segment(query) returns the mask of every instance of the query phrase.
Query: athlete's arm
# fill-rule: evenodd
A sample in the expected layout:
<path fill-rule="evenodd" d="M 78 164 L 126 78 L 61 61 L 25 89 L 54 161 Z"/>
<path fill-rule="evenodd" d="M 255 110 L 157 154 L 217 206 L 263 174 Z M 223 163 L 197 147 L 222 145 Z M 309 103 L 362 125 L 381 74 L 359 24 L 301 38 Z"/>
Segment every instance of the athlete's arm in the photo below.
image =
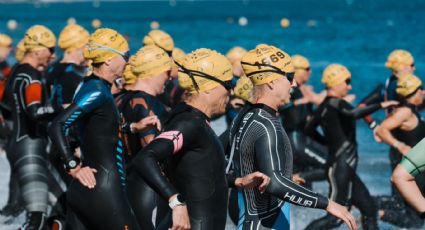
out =
<path fill-rule="evenodd" d="M 275 132 L 272 130 L 266 130 L 266 133 L 257 139 L 254 145 L 256 165 L 259 167 L 260 171 L 270 177 L 271 180 L 269 185 L 266 190 L 269 193 L 286 201 L 297 205 L 314 208 L 326 209 L 328 205 L 328 199 L 321 195 L 313 192 L 293 182 L 291 179 L 284 176 L 285 164 L 287 164 L 285 157 L 285 146 L 277 146 Z"/>
<path fill-rule="evenodd" d="M 40 82 L 39 81 L 35 81 L 31 83 L 25 88 L 25 107 L 26 107 L 25 111 L 28 116 L 34 121 L 38 121 L 42 120 L 51 119 L 56 115 L 57 111 L 51 106 L 43 106 L 41 102 L 42 102 L 42 86 Z"/>
<path fill-rule="evenodd" d="M 304 128 L 304 132 L 313 139 L 323 145 L 326 145 L 326 141 L 325 137 L 318 132 L 317 127 L 319 126 L 320 118 L 320 113 L 322 113 L 318 110 L 316 110 L 311 117 L 308 118 L 306 124 Z"/>
<path fill-rule="evenodd" d="M 380 138 L 381 140 L 391 146 L 392 146 L 400 151 L 400 153 L 405 154 L 410 150 L 410 147 L 406 145 L 398 140 L 392 135 L 391 131 L 401 126 L 404 121 L 409 118 L 412 114 L 411 110 L 410 109 L 405 107 L 401 107 L 396 110 L 393 114 L 385 119 L 378 128 L 377 127 L 376 133 Z"/>
<path fill-rule="evenodd" d="M 95 184 L 95 179 L 93 173 L 97 171 L 88 167 L 79 168 L 80 166 L 74 164 L 79 162 L 78 158 L 74 156 L 74 153 L 70 145 L 68 137 L 70 127 L 83 117 L 102 104 L 106 98 L 100 91 L 97 91 L 96 86 L 88 83 L 80 89 L 80 93 L 75 98 L 73 103 L 66 109 L 59 114 L 51 123 L 49 129 L 49 136 L 54 144 L 56 146 L 68 172 L 74 177 L 78 179 L 82 184 L 88 187 L 93 188 Z"/>

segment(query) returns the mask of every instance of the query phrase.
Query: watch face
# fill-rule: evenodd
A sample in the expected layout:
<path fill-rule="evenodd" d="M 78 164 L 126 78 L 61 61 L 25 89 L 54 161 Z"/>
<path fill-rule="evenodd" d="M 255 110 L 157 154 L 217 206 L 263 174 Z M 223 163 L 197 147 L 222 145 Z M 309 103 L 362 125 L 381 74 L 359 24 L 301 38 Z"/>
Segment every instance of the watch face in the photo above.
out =
<path fill-rule="evenodd" d="M 180 194 L 177 195 L 177 200 L 182 203 L 185 203 L 186 201 L 182 195 Z"/>
<path fill-rule="evenodd" d="M 72 168 L 76 167 L 77 163 L 75 160 L 71 160 L 72 161 L 69 161 L 68 165 L 70 165 L 68 166 Z"/>

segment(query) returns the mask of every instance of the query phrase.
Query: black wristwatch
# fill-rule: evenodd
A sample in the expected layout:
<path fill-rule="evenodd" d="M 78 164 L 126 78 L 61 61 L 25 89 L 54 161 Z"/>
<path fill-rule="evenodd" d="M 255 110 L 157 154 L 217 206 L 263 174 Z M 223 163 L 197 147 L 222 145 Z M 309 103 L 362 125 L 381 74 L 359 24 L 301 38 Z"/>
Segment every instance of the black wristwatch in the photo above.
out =
<path fill-rule="evenodd" d="M 181 194 L 177 194 L 176 198 L 169 202 L 169 205 L 171 209 L 172 209 L 177 206 L 182 205 L 186 205 L 186 202 L 184 198 Z"/>
<path fill-rule="evenodd" d="M 80 160 L 78 158 L 74 157 L 75 158 L 71 158 L 66 161 L 65 166 L 65 170 L 68 172 L 72 171 L 71 170 L 76 168 L 80 164 Z"/>

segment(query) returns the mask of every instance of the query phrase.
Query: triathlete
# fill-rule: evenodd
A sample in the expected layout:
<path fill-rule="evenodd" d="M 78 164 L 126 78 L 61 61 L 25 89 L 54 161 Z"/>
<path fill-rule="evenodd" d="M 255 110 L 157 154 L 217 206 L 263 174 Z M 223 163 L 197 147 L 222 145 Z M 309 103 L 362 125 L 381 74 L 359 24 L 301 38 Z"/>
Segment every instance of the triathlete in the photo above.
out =
<path fill-rule="evenodd" d="M 125 91 L 116 98 L 116 104 L 126 123 L 136 122 L 146 117 L 155 115 L 163 121 L 168 112 L 166 107 L 161 102 L 158 97 L 163 91 L 165 83 L 170 77 L 170 73 L 172 65 L 172 60 L 165 51 L 154 45 L 147 45 L 142 48 L 130 59 L 130 63 L 126 68 L 124 73 L 125 85 Z M 169 211 L 167 202 L 161 197 L 136 173 L 132 173 L 128 172 L 127 182 L 128 188 L 128 197 L 140 226 L 143 229 L 154 229 L 159 226 L 164 217 Z M 125 148 L 127 165 L 135 155 L 145 146 L 152 141 L 160 131 L 154 128 L 143 132 L 129 133 L 124 133 L 123 138 Z"/>
<path fill-rule="evenodd" d="M 277 115 L 277 110 L 280 106 L 289 102 L 291 88 L 296 84 L 293 79 L 294 71 L 290 56 L 278 48 L 260 43 L 255 49 L 250 51 L 243 57 L 241 62 L 244 72 L 251 80 L 254 86 L 254 104 L 247 104 L 232 123 L 229 143 L 232 147 L 230 157 L 233 161 L 234 168 L 237 176 L 243 176 L 258 170 L 271 178 L 270 184 L 263 193 L 253 189 L 247 189 L 238 193 L 241 214 L 238 225 L 238 229 L 277 229 L 281 230 L 290 229 L 289 203 L 307 207 L 325 209 L 332 214 L 337 216 L 345 221 L 351 230 L 356 228 L 355 220 L 346 208 L 332 201 L 297 184 L 292 181 L 292 152 L 290 143 Z"/>
<path fill-rule="evenodd" d="M 0 103 L 4 105 L 4 94 L 6 83 L 6 79 L 10 76 L 11 68 L 8 63 L 7 59 L 12 49 L 12 39 L 8 35 L 4 34 L 0 34 Z M 16 216 L 20 213 L 22 209 L 19 203 L 19 189 L 18 182 L 16 179 L 16 172 L 13 170 L 11 170 L 9 185 L 9 193 L 8 200 L 5 206 L 0 211 L 0 215 L 9 216 Z M 7 142 L 7 140 L 10 136 L 10 128 L 6 122 L 4 114 L 10 113 L 10 111 L 5 111 L 2 105 L 0 108 L 0 148 L 4 149 Z M 11 155 L 7 154 L 8 161 L 10 162 L 10 156 Z M 11 109 L 8 106 L 7 109 Z"/>
<path fill-rule="evenodd" d="M 306 85 L 311 75 L 311 69 L 310 62 L 304 57 L 300 55 L 294 55 L 291 57 L 295 71 L 295 75 L 294 79 L 298 86 L 293 87 L 291 93 L 291 102 L 281 107 L 279 111 L 282 117 L 282 124 L 291 142 L 291 146 L 294 153 L 294 172 L 299 174 L 309 185 L 313 181 L 326 179 L 326 172 L 327 148 L 311 138 L 304 133 L 304 128 L 308 118 L 313 112 L 313 106 L 317 100 L 316 98 L 322 96 L 318 96 L 312 91 L 311 86 Z"/>
<path fill-rule="evenodd" d="M 380 104 L 372 104 L 362 108 L 355 108 L 343 99 L 351 88 L 351 74 L 347 68 L 339 64 L 331 64 L 324 69 L 322 80 L 327 89 L 327 96 L 324 101 L 315 112 L 312 118 L 308 122 L 306 126 L 306 131 L 311 134 L 321 138 L 328 148 L 329 152 L 328 168 L 327 170 L 330 187 L 330 193 L 329 198 L 349 208 L 352 204 L 359 208 L 362 215 L 362 224 L 364 229 L 377 229 L 377 208 L 368 190 L 356 173 L 358 158 L 356 136 L 356 120 L 374 112 L 381 108 L 385 108 L 398 103 L 394 101 L 383 102 Z M 310 223 L 306 229 L 327 229 L 336 227 L 341 224 L 337 219 L 328 215 Z M 323 136 L 315 129 L 320 125 L 323 131 Z"/>
<path fill-rule="evenodd" d="M 221 143 L 210 126 L 209 121 L 213 115 L 224 113 L 230 94 L 229 82 L 232 78 L 231 65 L 224 56 L 212 50 L 202 48 L 188 54 L 180 65 L 179 80 L 181 85 L 189 94 L 183 103 L 178 105 L 165 123 L 163 132 L 148 145 L 133 159 L 131 167 L 142 175 L 149 184 L 168 201 L 172 211 L 173 229 L 214 230 L 224 230 L 226 221 L 227 197 L 228 185 L 240 187 L 251 187 L 262 181 L 259 189 L 263 190 L 270 179 L 258 172 L 239 179 L 230 174 L 226 183 L 224 152 Z M 168 159 L 163 174 L 158 162 Z"/>
<path fill-rule="evenodd" d="M 92 62 L 93 72 L 91 76 L 84 78 L 83 82 L 77 90 L 72 103 L 54 119 L 50 127 L 49 135 L 55 145 L 59 150 L 68 172 L 75 179 L 68 185 L 67 198 L 68 209 L 67 214 L 67 228 L 72 228 L 77 224 L 83 224 L 86 229 L 139 229 L 135 216 L 127 199 L 126 190 L 125 166 L 123 156 L 123 141 L 119 138 L 120 118 L 111 91 L 111 85 L 116 78 L 122 75 L 125 65 L 130 57 L 128 43 L 122 35 L 111 29 L 103 28 L 95 31 L 90 37 L 84 52 L 84 56 L 87 60 Z M 78 122 L 80 130 L 81 150 L 81 159 L 75 157 L 67 138 L 69 128 Z"/>
<path fill-rule="evenodd" d="M 396 91 L 402 104 L 391 112 L 393 113 L 387 117 L 376 129 L 376 135 L 384 142 L 391 146 L 399 152 L 401 156 L 406 155 L 412 147 L 425 137 L 425 124 L 418 112 L 418 108 L 423 102 L 423 97 L 422 84 L 421 80 L 412 74 L 409 74 L 398 79 Z M 382 220 L 403 228 L 418 228 L 422 226 L 424 222 L 409 205 L 402 200 L 394 200 L 393 204 L 384 207 L 380 207 L 380 217 Z M 423 192 L 425 189 L 425 174 L 420 174 L 415 177 L 416 182 Z"/>
<path fill-rule="evenodd" d="M 7 100 L 12 110 L 13 129 L 11 138 L 8 144 L 7 151 L 10 156 L 12 170 L 16 170 L 19 181 L 20 191 L 25 208 L 27 212 L 27 219 L 22 228 L 25 229 L 45 229 L 45 216 L 47 211 L 48 201 L 48 176 L 46 147 L 47 141 L 45 128 L 41 122 L 53 118 L 55 113 L 56 109 L 45 105 L 47 99 L 43 95 L 46 88 L 43 84 L 41 73 L 38 69 L 46 69 L 50 61 L 54 56 L 56 37 L 47 27 L 36 25 L 27 30 L 24 38 L 25 54 L 21 62 L 14 69 L 12 74 L 7 82 L 6 93 Z"/>
<path fill-rule="evenodd" d="M 66 107 L 71 104 L 74 93 L 80 83 L 87 72 L 87 68 L 85 59 L 83 53 L 84 48 L 88 41 L 90 35 L 84 28 L 76 24 L 72 24 L 65 27 L 59 35 L 58 46 L 64 51 L 64 55 L 61 61 L 49 69 L 48 78 L 52 81 L 53 85 L 51 99 L 52 103 L 57 105 Z"/>

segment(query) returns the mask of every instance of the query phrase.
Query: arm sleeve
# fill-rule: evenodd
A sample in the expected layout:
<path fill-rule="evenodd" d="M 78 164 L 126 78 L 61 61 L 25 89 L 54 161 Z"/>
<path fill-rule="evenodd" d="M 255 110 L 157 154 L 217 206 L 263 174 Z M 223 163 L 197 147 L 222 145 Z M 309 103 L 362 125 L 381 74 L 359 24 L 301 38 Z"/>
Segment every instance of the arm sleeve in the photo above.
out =
<path fill-rule="evenodd" d="M 150 143 L 138 153 L 132 161 L 130 168 L 140 174 L 147 182 L 151 184 L 156 191 L 167 200 L 173 195 L 178 192 L 168 179 L 166 175 L 163 173 L 159 163 L 175 154 L 185 154 L 180 150 L 194 139 L 190 134 L 194 132 L 196 134 L 196 129 L 188 122 L 181 121 L 177 124 L 159 135 Z"/>
<path fill-rule="evenodd" d="M 45 120 L 54 118 L 57 113 L 57 108 L 56 110 L 51 106 L 44 106 L 41 104 L 42 96 L 42 86 L 40 82 L 39 81 L 35 81 L 31 83 L 25 88 L 25 105 L 26 109 L 25 110 L 27 114 L 30 118 L 31 120 L 36 121 Z"/>
<path fill-rule="evenodd" d="M 74 102 L 57 116 L 50 125 L 49 130 L 49 136 L 58 149 L 63 161 L 67 162 L 68 160 L 75 159 L 74 154 L 70 145 L 69 136 L 69 131 L 72 126 L 79 120 L 87 114 L 99 106 L 104 102 L 105 98 L 100 91 L 93 91 L 75 98 Z"/>
<path fill-rule="evenodd" d="M 339 99 L 333 99 L 335 100 L 329 104 L 345 115 L 353 118 L 356 119 L 362 118 L 373 113 L 378 110 L 381 109 L 381 105 L 379 103 L 377 104 L 373 104 L 365 106 L 354 108 L 347 102 L 343 100 Z"/>
<path fill-rule="evenodd" d="M 285 163 L 283 157 L 285 153 L 278 151 L 284 151 L 285 147 L 281 146 L 276 148 L 272 147 L 271 141 L 276 138 L 271 136 L 273 132 L 269 132 L 261 136 L 255 143 L 255 152 L 257 164 L 261 171 L 271 178 L 271 182 L 267 188 L 267 192 L 286 201 L 296 205 L 314 208 L 326 209 L 328 204 L 328 199 L 321 195 L 311 191 L 295 183 L 289 178 L 285 177 L 283 170 Z"/>
<path fill-rule="evenodd" d="M 314 112 L 312 116 L 308 118 L 306 124 L 304 128 L 304 132 L 313 139 L 323 145 L 326 145 L 326 141 L 325 137 L 318 132 L 317 127 L 319 126 L 320 118 L 320 110 L 318 110 Z"/>

